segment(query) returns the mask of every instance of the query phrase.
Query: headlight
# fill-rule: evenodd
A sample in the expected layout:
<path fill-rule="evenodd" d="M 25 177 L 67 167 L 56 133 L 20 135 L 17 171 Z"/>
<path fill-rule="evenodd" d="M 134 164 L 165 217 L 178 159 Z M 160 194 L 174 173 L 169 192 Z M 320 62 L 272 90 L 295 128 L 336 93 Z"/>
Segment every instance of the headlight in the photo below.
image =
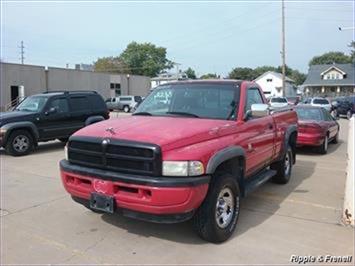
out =
<path fill-rule="evenodd" d="M 204 172 L 204 168 L 203 164 L 199 161 L 163 161 L 163 166 L 162 173 L 163 171 L 163 176 L 195 176 L 202 175 Z"/>
<path fill-rule="evenodd" d="M 68 158 L 68 148 L 66 144 L 64 148 L 65 158 L 66 160 L 70 160 Z"/>
<path fill-rule="evenodd" d="M 7 129 L 3 128 L 0 128 L 0 134 L 2 135 L 6 133 Z"/>

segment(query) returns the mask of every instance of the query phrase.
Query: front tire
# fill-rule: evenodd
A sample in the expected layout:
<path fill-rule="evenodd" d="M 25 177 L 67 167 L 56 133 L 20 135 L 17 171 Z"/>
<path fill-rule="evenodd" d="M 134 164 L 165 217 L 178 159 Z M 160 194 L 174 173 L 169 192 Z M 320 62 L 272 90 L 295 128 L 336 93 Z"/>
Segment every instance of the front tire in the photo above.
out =
<path fill-rule="evenodd" d="M 274 182 L 280 184 L 285 184 L 289 182 L 291 176 L 293 163 L 293 152 L 291 146 L 288 145 L 286 152 L 282 160 L 272 164 L 270 168 L 277 171 L 276 175 L 272 178 Z"/>
<path fill-rule="evenodd" d="M 201 238 L 212 243 L 220 243 L 229 239 L 235 230 L 240 210 L 240 193 L 238 184 L 236 178 L 226 173 L 221 173 L 214 176 L 210 186 L 209 191 L 204 201 L 195 214 L 193 219 L 194 229 Z"/>
<path fill-rule="evenodd" d="M 29 154 L 33 149 L 34 147 L 34 143 L 32 135 L 26 130 L 17 130 L 13 132 L 12 132 L 7 141 L 6 146 L 5 144 L 5 149 L 7 153 L 13 156 L 21 156 Z"/>

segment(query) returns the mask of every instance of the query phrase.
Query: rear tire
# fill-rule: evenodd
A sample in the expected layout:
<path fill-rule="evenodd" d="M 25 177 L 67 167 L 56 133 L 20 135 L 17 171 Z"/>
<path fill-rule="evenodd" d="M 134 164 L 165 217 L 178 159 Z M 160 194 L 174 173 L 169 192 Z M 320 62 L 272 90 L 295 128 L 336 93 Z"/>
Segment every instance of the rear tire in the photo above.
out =
<path fill-rule="evenodd" d="M 219 173 L 214 176 L 209 188 L 208 193 L 204 201 L 195 214 L 193 218 L 194 229 L 201 238 L 212 243 L 220 243 L 229 239 L 235 230 L 240 210 L 240 193 L 238 184 L 236 178 L 226 173 Z"/>
<path fill-rule="evenodd" d="M 7 153 L 13 156 L 21 156 L 26 155 L 33 151 L 34 145 L 33 137 L 32 137 L 31 133 L 26 130 L 14 130 L 10 135 L 6 143 L 5 148 L 6 153 Z"/>
<path fill-rule="evenodd" d="M 323 143 L 323 144 L 318 147 L 318 152 L 321 154 L 326 154 L 328 149 L 328 136 L 325 136 Z"/>
<path fill-rule="evenodd" d="M 286 152 L 283 158 L 279 161 L 271 165 L 270 168 L 277 171 L 276 175 L 274 176 L 272 180 L 276 183 L 281 184 L 285 184 L 289 182 L 291 176 L 293 163 L 293 153 L 292 149 L 290 145 L 288 145 Z"/>

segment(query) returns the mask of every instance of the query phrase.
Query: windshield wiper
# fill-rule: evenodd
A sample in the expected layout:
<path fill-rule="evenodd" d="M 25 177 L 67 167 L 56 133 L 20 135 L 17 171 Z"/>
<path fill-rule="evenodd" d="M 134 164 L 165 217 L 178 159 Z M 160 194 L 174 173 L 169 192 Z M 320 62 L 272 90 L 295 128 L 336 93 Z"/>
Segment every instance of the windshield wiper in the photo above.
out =
<path fill-rule="evenodd" d="M 148 112 L 139 112 L 131 114 L 134 116 L 135 115 L 139 115 L 152 116 L 152 114 Z"/>
<path fill-rule="evenodd" d="M 199 116 L 195 114 L 186 112 L 172 111 L 168 112 L 165 113 L 167 114 L 171 114 L 176 115 L 187 116 L 192 117 L 199 118 Z"/>

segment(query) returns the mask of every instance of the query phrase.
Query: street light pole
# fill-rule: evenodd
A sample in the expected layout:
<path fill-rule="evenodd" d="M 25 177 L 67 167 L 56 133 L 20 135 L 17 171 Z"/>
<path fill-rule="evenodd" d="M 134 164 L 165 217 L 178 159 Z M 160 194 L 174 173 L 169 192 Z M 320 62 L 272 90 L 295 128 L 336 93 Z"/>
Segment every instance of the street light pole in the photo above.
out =
<path fill-rule="evenodd" d="M 286 76 L 286 68 L 285 49 L 285 7 L 284 0 L 282 0 L 282 53 L 281 51 L 282 55 L 282 96 L 286 96 L 286 86 L 285 82 Z"/>

